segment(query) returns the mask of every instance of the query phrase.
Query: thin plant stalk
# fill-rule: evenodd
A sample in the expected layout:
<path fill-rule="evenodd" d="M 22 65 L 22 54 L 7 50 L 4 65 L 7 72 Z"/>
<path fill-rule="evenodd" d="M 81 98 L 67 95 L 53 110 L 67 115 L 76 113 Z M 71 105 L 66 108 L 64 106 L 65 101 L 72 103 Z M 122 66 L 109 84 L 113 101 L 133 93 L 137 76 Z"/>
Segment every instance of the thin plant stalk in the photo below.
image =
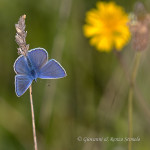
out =
<path fill-rule="evenodd" d="M 34 110 L 33 104 L 32 93 L 32 84 L 29 89 L 30 95 L 30 101 L 31 107 L 32 121 L 33 132 L 34 146 L 35 150 L 38 150 L 37 143 L 36 131 L 35 124 Z"/>
<path fill-rule="evenodd" d="M 19 19 L 18 23 L 16 24 L 15 25 L 16 30 L 17 32 L 15 37 L 16 43 L 17 43 L 19 47 L 18 50 L 18 54 L 20 54 L 26 57 L 28 52 L 29 46 L 30 45 L 26 44 L 26 40 L 27 32 L 25 30 L 26 25 L 25 24 L 26 15 L 22 15 Z M 29 88 L 30 96 L 31 111 L 32 119 L 33 135 L 34 142 L 34 146 L 35 150 L 38 150 L 37 145 L 36 131 L 35 126 L 34 108 L 33 106 L 32 91 L 32 84 Z"/>
<path fill-rule="evenodd" d="M 131 138 L 133 137 L 133 126 L 132 122 L 133 116 L 132 118 L 132 113 L 133 109 L 132 111 L 133 96 L 133 89 L 134 88 L 130 87 L 128 99 L 128 137 Z M 132 143 L 129 139 L 128 146 L 128 150 L 132 150 Z"/>
<path fill-rule="evenodd" d="M 134 89 L 135 81 L 136 77 L 139 64 L 140 60 L 141 53 L 139 52 L 137 52 L 135 56 L 134 65 L 133 63 L 133 68 L 130 81 L 131 82 L 130 85 L 128 100 L 128 137 L 131 138 L 133 137 L 133 126 L 132 122 L 133 118 L 132 119 L 133 113 L 132 107 L 133 103 L 133 97 Z M 128 145 L 128 150 L 132 150 L 132 142 L 133 141 L 129 140 Z"/>
<path fill-rule="evenodd" d="M 137 85 L 134 85 L 134 87 L 135 95 L 139 103 L 137 104 L 141 107 L 140 108 L 148 118 L 150 118 L 150 111 L 147 105 L 146 101 L 142 95 L 142 94 Z M 126 79 L 129 83 L 129 73 L 127 67 L 128 69 L 127 64 L 125 64 L 125 62 L 122 56 L 119 52 L 115 51 L 114 52 L 114 53 L 118 61 L 124 72 L 126 76 Z M 149 119 L 147 120 L 149 121 Z"/>

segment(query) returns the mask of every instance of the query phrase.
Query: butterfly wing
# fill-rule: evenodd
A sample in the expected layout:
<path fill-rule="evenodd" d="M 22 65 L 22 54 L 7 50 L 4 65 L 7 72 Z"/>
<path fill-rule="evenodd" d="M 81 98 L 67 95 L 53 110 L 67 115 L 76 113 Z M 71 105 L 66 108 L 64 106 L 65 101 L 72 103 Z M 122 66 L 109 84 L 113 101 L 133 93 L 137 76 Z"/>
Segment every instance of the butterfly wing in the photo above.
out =
<path fill-rule="evenodd" d="M 24 75 L 16 75 L 15 78 L 15 90 L 16 94 L 18 97 L 24 94 L 31 84 L 32 82 L 32 78 L 28 77 L 30 76 Z"/>
<path fill-rule="evenodd" d="M 28 53 L 28 57 L 30 60 L 33 66 L 37 72 L 38 72 L 43 65 L 45 65 L 48 60 L 48 54 L 46 50 L 42 48 L 36 48 L 34 49 L 29 51 Z"/>
<path fill-rule="evenodd" d="M 20 74 L 25 75 L 29 74 L 29 70 L 26 58 L 22 55 L 19 57 L 18 57 L 14 64 L 14 71 L 17 73 L 15 74 Z"/>
<path fill-rule="evenodd" d="M 56 60 L 52 59 L 48 61 L 40 70 L 40 72 L 38 77 L 44 79 L 51 79 L 62 78 L 66 76 L 66 73 L 64 69 Z"/>

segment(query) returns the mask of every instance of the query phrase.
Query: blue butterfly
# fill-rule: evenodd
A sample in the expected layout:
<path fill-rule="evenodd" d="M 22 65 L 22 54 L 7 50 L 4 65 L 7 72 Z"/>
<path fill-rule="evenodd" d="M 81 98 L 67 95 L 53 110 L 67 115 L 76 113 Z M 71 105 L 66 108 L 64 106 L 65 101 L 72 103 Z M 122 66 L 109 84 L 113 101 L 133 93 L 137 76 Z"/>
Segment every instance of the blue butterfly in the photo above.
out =
<path fill-rule="evenodd" d="M 32 83 L 33 80 L 37 81 L 37 78 L 46 79 L 53 79 L 62 78 L 66 76 L 66 72 L 64 69 L 56 60 L 52 59 L 48 61 L 48 54 L 46 50 L 42 48 L 36 48 L 29 51 L 28 50 L 27 56 L 24 56 L 22 55 L 17 58 L 14 64 L 14 70 L 17 75 L 15 77 L 15 90 L 16 94 L 18 97 L 24 94 L 28 88 L 29 88 Z"/>

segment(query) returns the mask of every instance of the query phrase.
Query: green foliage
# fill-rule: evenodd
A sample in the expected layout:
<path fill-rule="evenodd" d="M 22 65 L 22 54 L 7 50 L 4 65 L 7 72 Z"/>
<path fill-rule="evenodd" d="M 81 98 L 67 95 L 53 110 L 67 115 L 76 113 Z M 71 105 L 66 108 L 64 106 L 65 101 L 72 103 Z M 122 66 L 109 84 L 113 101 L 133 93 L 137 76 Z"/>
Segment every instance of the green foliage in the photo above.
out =
<path fill-rule="evenodd" d="M 33 96 L 37 134 L 39 149 L 50 150 L 63 150 L 70 149 L 75 150 L 80 149 L 89 150 L 93 149 L 114 150 L 123 150 L 127 149 L 127 142 L 88 142 L 78 141 L 76 137 L 127 137 L 128 133 L 128 129 L 127 98 L 129 85 L 124 74 L 123 70 L 113 52 L 108 54 L 99 52 L 90 46 L 87 39 L 83 35 L 82 27 L 84 23 L 85 15 L 86 11 L 95 7 L 96 0 L 92 1 L 88 0 L 24 0 L 24 1 L 18 0 L 0 0 L 0 80 L 0 150 L 33 150 L 32 127 L 30 109 L 29 94 L 28 90 L 20 99 L 15 95 L 13 63 L 17 57 L 17 45 L 15 42 L 15 25 L 21 15 L 26 14 L 26 29 L 28 32 L 27 41 L 30 45 L 30 49 L 38 47 L 44 47 L 49 53 L 49 58 L 53 58 L 59 61 L 66 70 L 68 76 L 60 80 L 38 80 L 38 82 L 33 84 Z M 149 61 L 150 51 L 144 51 L 137 78 L 137 84 L 143 96 L 143 101 L 137 100 L 137 96 L 134 96 L 133 115 L 134 137 L 140 136 L 141 141 L 133 143 L 133 149 L 140 150 L 148 150 L 150 146 L 149 111 L 150 103 L 148 100 L 150 95 L 149 92 L 150 81 L 149 76 L 150 72 L 149 65 Z M 130 71 L 134 55 L 130 43 L 121 53 L 125 62 L 128 67 L 128 71 Z M 125 8 L 128 12 L 132 11 L 134 1 L 118 1 L 117 3 Z M 144 0 L 145 4 L 149 4 L 149 1 Z"/>

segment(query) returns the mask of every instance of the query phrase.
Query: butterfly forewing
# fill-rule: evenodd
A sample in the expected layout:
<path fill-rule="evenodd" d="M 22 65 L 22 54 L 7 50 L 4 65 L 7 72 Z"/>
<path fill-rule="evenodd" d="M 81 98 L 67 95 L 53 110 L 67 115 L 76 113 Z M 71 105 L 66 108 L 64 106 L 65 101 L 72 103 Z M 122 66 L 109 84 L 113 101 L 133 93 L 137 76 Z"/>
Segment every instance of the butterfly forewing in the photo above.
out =
<path fill-rule="evenodd" d="M 56 60 L 52 59 L 48 61 L 41 69 L 39 74 L 39 78 L 46 79 L 51 79 L 62 78 L 66 76 L 66 73 L 64 69 Z"/>
<path fill-rule="evenodd" d="M 29 73 L 29 69 L 26 58 L 23 56 L 22 56 L 18 57 L 19 58 L 15 61 L 14 65 L 14 69 L 17 74 L 28 75 Z"/>
<path fill-rule="evenodd" d="M 28 53 L 28 58 L 30 59 L 31 63 L 36 70 L 38 72 L 43 65 L 45 65 L 48 60 L 48 55 L 46 51 L 47 50 L 45 50 L 42 48 L 35 48 L 37 49 L 30 50 Z"/>
<path fill-rule="evenodd" d="M 17 96 L 20 96 L 24 94 L 31 84 L 32 82 L 32 78 L 28 77 L 30 76 L 24 75 L 16 75 L 15 78 L 15 89 Z"/>

